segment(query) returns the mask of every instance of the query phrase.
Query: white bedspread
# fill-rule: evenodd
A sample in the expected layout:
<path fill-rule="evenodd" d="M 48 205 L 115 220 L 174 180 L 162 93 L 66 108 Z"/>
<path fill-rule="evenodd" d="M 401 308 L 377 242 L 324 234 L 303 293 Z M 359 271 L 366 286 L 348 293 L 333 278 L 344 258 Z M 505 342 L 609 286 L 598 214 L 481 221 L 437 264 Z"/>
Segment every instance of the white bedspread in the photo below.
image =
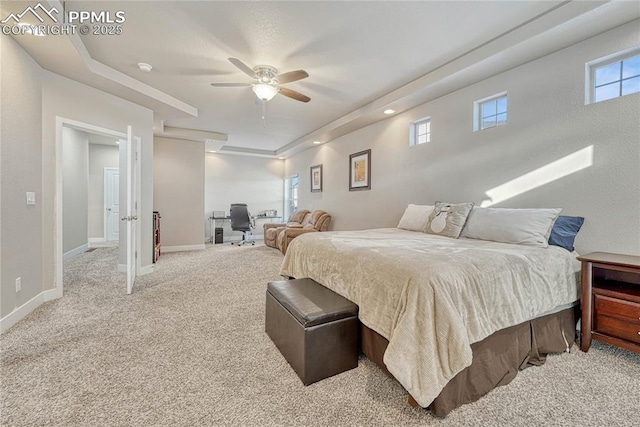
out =
<path fill-rule="evenodd" d="M 574 254 L 555 246 L 544 248 L 467 239 L 455 239 L 393 228 L 389 229 L 311 233 L 298 237 L 290 244 L 281 269 L 281 274 L 297 278 L 309 277 L 359 305 L 359 318 L 367 326 L 385 337 L 390 342 L 383 358 L 387 368 L 423 407 L 428 406 L 452 377 L 472 363 L 471 344 L 481 340 L 498 330 L 532 319 L 559 306 L 578 300 L 577 272 L 581 267 Z"/>

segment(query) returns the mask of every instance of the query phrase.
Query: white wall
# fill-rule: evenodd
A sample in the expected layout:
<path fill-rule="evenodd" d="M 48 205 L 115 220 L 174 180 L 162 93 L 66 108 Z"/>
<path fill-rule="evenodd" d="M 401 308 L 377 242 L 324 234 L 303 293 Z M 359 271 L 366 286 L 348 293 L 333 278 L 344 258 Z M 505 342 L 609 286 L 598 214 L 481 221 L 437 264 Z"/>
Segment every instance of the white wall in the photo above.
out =
<path fill-rule="evenodd" d="M 478 204 L 489 198 L 487 191 L 567 156 L 592 147 L 593 163 L 588 167 L 493 205 L 497 207 L 562 207 L 563 214 L 584 216 L 586 221 L 577 238 L 576 247 L 579 252 L 602 251 L 640 254 L 640 113 L 640 93 L 591 105 L 584 106 L 585 63 L 637 44 L 640 32 L 636 21 L 473 85 L 294 156 L 286 161 L 286 175 L 298 173 L 300 177 L 300 206 L 309 209 L 323 209 L 334 215 L 333 230 L 395 227 L 408 203 L 431 204 L 438 200 L 453 202 L 473 201 Z M 508 125 L 478 132 L 472 132 L 472 101 L 508 90 L 509 116 Z M 348 155 L 368 148 L 372 148 L 372 190 L 348 192 Z M 409 148 L 409 123 L 430 115 L 432 124 L 432 143 Z M 322 193 L 309 193 L 309 166 L 323 164 L 324 180 Z"/>
<path fill-rule="evenodd" d="M 206 221 L 213 211 L 224 211 L 228 216 L 231 203 L 246 203 L 251 214 L 256 215 L 262 211 L 269 210 L 276 210 L 281 217 L 283 210 L 283 196 L 284 160 L 207 153 L 205 157 L 205 178 L 204 217 Z M 224 225 L 224 238 L 228 241 L 231 236 L 230 222 L 226 221 L 222 223 L 218 222 L 217 227 Z M 262 223 L 266 220 L 257 220 L 254 236 L 259 237 L 263 236 Z M 233 240 L 241 239 L 241 232 L 235 232 Z M 207 237 L 211 237 L 211 231 L 207 220 Z"/>
<path fill-rule="evenodd" d="M 64 126 L 62 134 L 63 140 L 62 164 L 63 168 L 63 250 L 65 254 L 75 250 L 82 250 L 88 244 L 88 197 L 89 193 L 88 184 L 89 150 L 88 135 L 84 132 Z"/>
<path fill-rule="evenodd" d="M 89 143 L 89 184 L 88 207 L 88 234 L 89 238 L 107 238 L 104 235 L 104 216 L 105 212 L 104 199 L 104 168 L 119 168 L 119 147 L 99 144 L 93 144 Z"/>
<path fill-rule="evenodd" d="M 154 210 L 159 211 L 161 218 L 161 243 L 163 251 L 198 249 L 204 249 L 205 232 L 204 225 L 201 219 L 204 208 L 204 144 L 200 142 L 162 138 L 154 138 Z"/>
<path fill-rule="evenodd" d="M 41 70 L 37 63 L 10 37 L 2 36 L 0 40 L 0 100 L 1 104 L 0 127 L 0 294 L 0 316 L 3 320 L 2 329 L 8 328 L 7 317 L 43 291 L 43 251 L 40 243 L 43 237 L 43 227 L 42 154 L 42 130 L 39 125 L 42 119 L 42 99 Z M 26 206 L 26 191 L 36 192 L 36 205 Z M 22 288 L 18 294 L 15 290 L 15 280 L 21 276 Z"/>

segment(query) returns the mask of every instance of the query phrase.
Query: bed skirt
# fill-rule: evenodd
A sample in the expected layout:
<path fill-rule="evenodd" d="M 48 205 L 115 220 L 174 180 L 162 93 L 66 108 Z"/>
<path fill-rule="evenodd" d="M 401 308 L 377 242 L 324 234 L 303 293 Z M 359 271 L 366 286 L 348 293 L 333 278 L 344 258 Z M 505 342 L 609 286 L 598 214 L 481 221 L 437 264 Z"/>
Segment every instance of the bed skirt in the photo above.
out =
<path fill-rule="evenodd" d="M 456 375 L 445 387 L 429 407 L 433 414 L 439 417 L 443 417 L 456 408 L 464 404 L 474 402 L 496 387 L 507 384 L 516 376 L 518 371 L 531 366 L 541 365 L 545 362 L 547 354 L 564 352 L 574 344 L 576 335 L 576 319 L 578 306 L 528 321 L 496 332 L 483 340 L 471 345 L 473 357 L 472 364 Z M 360 323 L 361 327 L 360 339 L 362 353 L 388 373 L 383 361 L 383 356 L 389 342 L 379 334 Z M 416 403 L 409 395 L 409 403 Z"/>

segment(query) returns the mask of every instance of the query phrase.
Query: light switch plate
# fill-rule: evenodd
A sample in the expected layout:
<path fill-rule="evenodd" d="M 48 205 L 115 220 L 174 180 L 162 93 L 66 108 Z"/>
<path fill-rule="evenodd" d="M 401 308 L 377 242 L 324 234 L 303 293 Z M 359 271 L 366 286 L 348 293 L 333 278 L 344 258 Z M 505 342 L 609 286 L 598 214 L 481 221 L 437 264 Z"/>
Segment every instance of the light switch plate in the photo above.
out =
<path fill-rule="evenodd" d="M 36 193 L 34 192 L 26 192 L 26 204 L 29 205 L 35 205 L 36 203 Z"/>

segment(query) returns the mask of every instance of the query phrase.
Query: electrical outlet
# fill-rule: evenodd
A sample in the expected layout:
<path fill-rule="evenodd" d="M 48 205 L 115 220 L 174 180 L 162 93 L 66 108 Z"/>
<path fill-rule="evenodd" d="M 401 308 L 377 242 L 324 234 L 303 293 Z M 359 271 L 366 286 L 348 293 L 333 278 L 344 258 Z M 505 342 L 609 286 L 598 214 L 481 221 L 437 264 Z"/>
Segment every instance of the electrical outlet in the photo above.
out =
<path fill-rule="evenodd" d="M 21 277 L 17 277 L 19 278 L 16 278 L 15 285 L 16 292 L 20 292 L 21 290 Z"/>

